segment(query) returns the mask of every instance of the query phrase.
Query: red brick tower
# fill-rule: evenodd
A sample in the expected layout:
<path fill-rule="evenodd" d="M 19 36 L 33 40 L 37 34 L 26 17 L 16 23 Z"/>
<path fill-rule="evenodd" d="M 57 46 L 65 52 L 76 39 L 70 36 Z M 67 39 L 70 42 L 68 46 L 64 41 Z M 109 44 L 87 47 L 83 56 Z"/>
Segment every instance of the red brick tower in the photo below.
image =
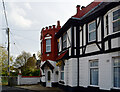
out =
<path fill-rule="evenodd" d="M 58 55 L 57 54 L 58 50 L 57 43 L 57 39 L 55 38 L 55 34 L 60 30 L 61 26 L 60 25 L 60 21 L 57 21 L 57 26 L 54 25 L 52 26 L 47 27 L 42 29 L 41 34 L 41 40 L 40 38 L 41 42 L 41 57 L 42 61 L 50 60 L 55 61 L 56 61 L 56 59 Z"/>

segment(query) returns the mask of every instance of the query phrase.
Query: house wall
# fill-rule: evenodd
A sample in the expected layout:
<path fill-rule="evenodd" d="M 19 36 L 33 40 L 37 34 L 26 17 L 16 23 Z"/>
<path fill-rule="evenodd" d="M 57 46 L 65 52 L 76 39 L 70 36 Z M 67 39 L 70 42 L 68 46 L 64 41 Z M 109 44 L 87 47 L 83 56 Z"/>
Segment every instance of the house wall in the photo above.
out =
<path fill-rule="evenodd" d="M 42 29 L 41 34 L 41 45 L 42 43 L 41 47 L 42 45 L 41 52 L 42 50 L 41 54 L 41 58 L 43 62 L 44 61 L 49 60 L 56 61 L 56 59 L 58 55 L 57 54 L 58 51 L 57 40 L 55 37 L 55 34 L 59 31 L 61 27 L 60 28 L 60 23 L 59 20 L 56 27 L 55 25 L 47 27 Z M 47 36 L 50 40 L 51 38 L 51 52 L 46 52 L 46 40 Z"/>
<path fill-rule="evenodd" d="M 58 83 L 61 85 L 67 86 L 76 87 L 77 85 L 77 59 L 73 58 L 72 58 L 68 60 L 65 60 L 64 73 L 64 84 Z M 61 81 L 60 77 L 61 75 L 61 74 L 59 71 L 59 81 Z M 62 70 L 59 69 L 60 72 Z"/>
<path fill-rule="evenodd" d="M 79 59 L 79 68 L 80 66 L 79 71 L 79 86 L 87 87 L 90 86 L 96 87 L 97 86 L 90 85 L 90 68 L 89 61 L 92 60 L 98 59 L 99 65 L 98 64 L 99 72 L 99 83 L 97 87 L 101 88 L 99 89 L 110 90 L 112 87 L 113 89 L 113 59 L 111 58 L 115 57 L 120 56 L 120 52 L 113 52 L 115 53 L 103 54 L 102 54 L 91 56 L 80 58 Z"/>
<path fill-rule="evenodd" d="M 102 15 L 97 18 L 95 18 L 96 24 L 97 22 L 96 28 L 97 26 L 96 35 L 96 41 L 90 42 L 89 43 L 88 36 L 88 29 L 86 28 L 89 23 L 93 21 L 93 20 L 81 26 L 82 25 L 75 25 L 71 27 L 71 31 L 67 29 L 67 33 L 70 32 L 67 36 L 71 36 L 71 46 L 74 46 L 66 49 L 69 49 L 69 59 L 65 61 L 64 72 L 64 80 L 65 84 L 58 83 L 61 85 L 73 87 L 76 87 L 77 85 L 78 78 L 77 77 L 78 72 L 77 67 L 77 58 L 79 58 L 79 86 L 82 87 L 88 87 L 90 86 L 95 87 L 99 87 L 100 89 L 109 90 L 113 88 L 113 57 L 117 57 L 120 56 L 120 37 L 118 36 L 120 33 L 120 31 L 116 32 L 113 33 L 113 26 L 112 21 L 113 17 L 112 14 L 114 10 L 120 9 L 120 5 L 110 10 L 104 15 Z M 99 65 L 98 67 L 99 71 L 99 81 L 98 86 L 90 85 L 90 68 L 89 61 L 92 60 L 96 60 L 94 59 L 98 59 Z M 105 16 L 108 15 L 109 19 L 109 33 L 110 34 L 106 35 L 105 24 Z M 80 52 L 79 55 L 76 53 L 78 50 L 76 45 L 79 44 Z M 77 32 L 79 32 L 79 43 L 78 44 L 77 42 Z M 71 55 L 73 50 L 74 54 L 74 55 L 71 56 Z M 59 82 L 60 80 L 60 72 L 59 74 Z M 79 27 L 79 30 L 77 30 L 77 27 Z M 62 49 L 59 51 L 62 52 Z M 61 44 L 60 44 L 61 46 L 63 45 Z M 95 52 L 97 53 L 92 53 Z M 113 39 L 112 37 L 113 35 Z"/>

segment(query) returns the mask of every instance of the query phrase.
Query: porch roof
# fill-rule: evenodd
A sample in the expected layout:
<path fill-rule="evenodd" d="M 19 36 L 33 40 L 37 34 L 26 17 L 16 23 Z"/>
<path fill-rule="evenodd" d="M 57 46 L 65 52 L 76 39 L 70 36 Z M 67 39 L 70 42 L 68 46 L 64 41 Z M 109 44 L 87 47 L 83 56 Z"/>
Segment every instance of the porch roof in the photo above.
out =
<path fill-rule="evenodd" d="M 57 61 L 62 59 L 66 57 L 67 55 L 68 50 L 58 56 L 57 60 L 56 58 Z"/>
<path fill-rule="evenodd" d="M 53 72 L 54 66 L 47 60 L 41 67 L 42 70 L 44 71 L 45 66 L 48 66 Z"/>

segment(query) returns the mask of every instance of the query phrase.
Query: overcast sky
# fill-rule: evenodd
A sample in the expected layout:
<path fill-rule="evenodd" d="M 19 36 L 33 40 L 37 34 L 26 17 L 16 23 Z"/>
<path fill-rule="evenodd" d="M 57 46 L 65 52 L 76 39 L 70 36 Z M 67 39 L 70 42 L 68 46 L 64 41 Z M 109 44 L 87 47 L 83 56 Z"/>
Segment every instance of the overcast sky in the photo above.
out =
<path fill-rule="evenodd" d="M 78 5 L 85 6 L 92 2 L 94 0 L 10 0 L 5 0 L 6 2 L 5 3 L 7 15 L 8 20 L 8 24 L 11 32 L 10 33 L 10 49 L 11 55 L 15 56 L 14 57 L 20 54 L 23 50 L 32 54 L 38 52 L 36 51 L 40 51 L 40 33 L 42 28 L 47 26 L 56 25 L 57 21 L 60 20 L 61 24 L 61 26 L 72 16 L 76 14 L 76 6 Z M 6 28 L 5 18 L 4 17 L 2 3 L 0 3 L 0 21 L 2 21 L 2 23 L 0 23 L 0 44 L 7 48 L 7 35 L 4 29 L 2 28 Z M 27 2 L 24 2 L 25 1 Z"/>

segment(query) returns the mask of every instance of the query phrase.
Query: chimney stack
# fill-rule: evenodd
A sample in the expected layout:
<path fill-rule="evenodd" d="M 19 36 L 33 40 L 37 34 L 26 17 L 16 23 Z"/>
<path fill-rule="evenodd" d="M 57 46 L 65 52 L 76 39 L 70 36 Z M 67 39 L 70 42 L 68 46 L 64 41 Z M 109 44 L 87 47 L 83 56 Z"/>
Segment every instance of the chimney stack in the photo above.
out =
<path fill-rule="evenodd" d="M 60 25 L 60 21 L 57 21 L 57 28 L 62 27 Z"/>
<path fill-rule="evenodd" d="M 76 6 L 77 10 L 77 14 L 80 10 L 80 5 L 78 5 Z"/>

